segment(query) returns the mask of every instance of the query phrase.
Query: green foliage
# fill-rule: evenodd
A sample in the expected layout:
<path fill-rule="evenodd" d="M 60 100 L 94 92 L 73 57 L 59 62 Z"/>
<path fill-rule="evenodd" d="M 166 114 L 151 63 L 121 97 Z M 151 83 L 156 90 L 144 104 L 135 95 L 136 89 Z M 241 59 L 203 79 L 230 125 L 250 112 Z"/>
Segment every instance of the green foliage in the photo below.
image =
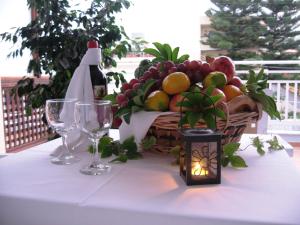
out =
<path fill-rule="evenodd" d="M 180 162 L 180 153 L 181 147 L 178 145 L 174 146 L 174 147 L 170 149 L 170 154 L 174 157 L 175 157 L 174 165 L 175 163 L 176 165 L 180 163 L 179 160 Z"/>
<path fill-rule="evenodd" d="M 260 137 L 256 137 L 252 139 L 252 145 L 256 148 L 259 155 L 264 155 L 265 153 L 263 141 L 260 139 L 258 138 Z"/>
<path fill-rule="evenodd" d="M 143 59 L 145 60 L 141 60 L 141 62 L 140 62 L 138 67 L 136 69 L 134 73 L 135 77 L 137 78 L 141 77 L 144 73 L 146 71 L 153 65 L 153 62 L 148 59 Z"/>
<path fill-rule="evenodd" d="M 111 101 L 112 105 L 117 104 L 116 97 L 117 97 L 117 93 L 115 91 L 113 94 L 109 94 L 103 97 L 103 100 L 107 100 Z"/>
<path fill-rule="evenodd" d="M 154 85 L 156 81 L 152 79 L 148 80 L 140 87 L 132 92 L 132 97 L 129 101 L 126 107 L 122 107 L 118 109 L 115 116 L 120 118 L 123 117 L 126 123 L 129 124 L 130 122 L 131 115 L 136 112 L 138 112 L 144 110 L 145 107 L 144 106 L 147 94 L 152 86 Z"/>
<path fill-rule="evenodd" d="M 153 61 L 156 62 L 172 61 L 176 64 L 181 63 L 188 59 L 189 57 L 190 56 L 186 54 L 181 56 L 178 56 L 179 51 L 179 47 L 177 47 L 173 49 L 171 47 L 169 44 L 163 44 L 156 42 L 155 42 L 152 44 L 156 47 L 154 48 L 148 48 L 144 49 L 144 52 L 151 55 L 155 57 Z"/>
<path fill-rule="evenodd" d="M 47 99 L 64 97 L 67 88 L 72 75 L 80 62 L 87 49 L 87 40 L 94 39 L 98 41 L 102 49 L 103 67 L 112 66 L 116 66 L 116 61 L 112 58 L 116 56 L 120 58 L 125 55 L 130 48 L 130 44 L 122 26 L 116 25 L 115 14 L 130 6 L 129 0 L 92 0 L 89 8 L 85 11 L 72 8 L 69 4 L 68 0 L 55 0 L 51 1 L 41 0 L 28 0 L 28 7 L 36 10 L 38 17 L 26 26 L 17 28 L 11 33 L 7 32 L 0 34 L 1 41 L 10 41 L 13 45 L 12 50 L 9 56 L 14 57 L 22 56 L 25 49 L 29 49 L 34 57 L 28 61 L 28 73 L 32 73 L 39 78 L 42 72 L 50 76 L 50 81 L 49 85 L 33 85 L 33 79 L 26 78 L 18 82 L 14 92 L 20 96 L 25 95 L 30 95 L 27 99 L 27 112 L 32 108 L 37 108 L 42 107 Z M 114 74 L 113 78 L 118 77 L 122 83 L 122 76 Z M 19 42 L 20 45 L 14 44 Z"/>
<path fill-rule="evenodd" d="M 280 144 L 279 144 L 278 140 L 276 136 L 274 136 L 273 139 L 267 140 L 266 142 L 270 145 L 269 147 L 269 151 L 273 151 L 282 150 L 284 149 L 284 146 Z"/>
<path fill-rule="evenodd" d="M 156 143 L 157 141 L 155 137 L 154 136 L 150 136 L 145 138 L 144 138 L 141 143 L 141 145 L 142 149 L 147 150 L 151 149 Z"/>
<path fill-rule="evenodd" d="M 246 94 L 256 101 L 260 102 L 262 105 L 264 111 L 268 113 L 269 116 L 273 119 L 278 118 L 276 119 L 281 119 L 279 111 L 277 109 L 276 103 L 272 97 L 265 94 L 264 89 L 268 88 L 267 87 L 267 77 L 263 69 L 256 75 L 254 71 L 252 70 L 249 71 L 249 77 L 245 85 L 246 89 Z"/>
<path fill-rule="evenodd" d="M 184 114 L 179 122 L 179 126 L 183 126 L 185 124 L 189 124 L 193 128 L 199 120 L 205 123 L 209 128 L 216 129 L 216 117 L 221 117 L 219 118 L 225 119 L 226 117 L 224 112 L 220 108 L 215 107 L 215 103 L 223 97 L 221 95 L 211 96 L 214 86 L 210 86 L 202 93 L 199 88 L 194 88 L 192 92 L 185 92 L 181 94 L 185 97 L 182 101 L 177 103 L 176 106 L 184 107 L 188 108 L 188 111 L 184 113 Z"/>
<path fill-rule="evenodd" d="M 259 18 L 257 17 L 257 13 L 259 10 L 259 4 L 260 0 L 239 1 L 231 0 L 211 0 L 215 7 L 205 12 L 211 21 L 211 26 L 213 29 L 207 35 L 208 39 L 202 43 L 212 46 L 211 47 L 227 51 L 227 55 L 234 60 L 249 59 L 257 59 L 258 55 L 250 49 L 256 49 L 259 45 L 260 37 L 263 32 L 263 28 L 261 27 Z"/>
<path fill-rule="evenodd" d="M 240 145 L 239 143 L 231 142 L 233 143 L 229 143 L 223 146 L 223 153 L 221 161 L 223 167 L 225 167 L 229 165 L 230 164 L 233 166 L 231 167 L 239 168 L 243 168 L 247 167 L 247 165 L 243 158 L 240 156 L 239 156 L 236 154 L 239 149 Z"/>
<path fill-rule="evenodd" d="M 109 162 L 123 162 L 121 163 L 127 162 L 127 160 L 133 159 L 137 159 L 142 157 L 142 155 L 138 152 L 138 148 L 133 136 L 128 138 L 122 143 L 119 142 L 121 141 L 113 141 L 113 139 L 109 137 L 105 136 L 99 140 L 98 150 L 101 156 L 101 158 L 105 158 L 110 157 L 114 155 L 117 157 Z M 94 151 L 93 146 L 88 146 L 88 150 L 91 154 Z"/>
<path fill-rule="evenodd" d="M 273 138 L 266 141 L 269 145 L 268 149 L 270 150 L 268 151 L 276 151 L 283 150 L 284 148 L 284 146 L 279 143 L 277 138 L 275 135 Z M 264 155 L 265 153 L 264 145 L 262 140 L 257 136 L 258 137 L 253 138 L 251 144 L 255 147 L 257 151 L 260 155 Z"/>
<path fill-rule="evenodd" d="M 260 17 L 262 21 L 262 24 L 265 24 L 265 28 L 263 33 L 261 37 L 262 38 L 260 47 L 263 49 L 267 49 L 267 51 L 261 51 L 263 58 L 267 60 L 295 60 L 299 59 L 300 53 L 300 41 L 299 37 L 300 33 L 299 29 L 300 23 L 300 17 L 299 12 L 300 8 L 300 4 L 299 0 L 288 0 L 284 1 L 261 1 L 260 6 L 261 4 L 262 9 L 260 11 Z M 286 51 L 291 49 L 295 52 Z"/>
<path fill-rule="evenodd" d="M 125 77 L 124 79 L 125 73 L 124 71 L 120 72 L 115 72 L 109 71 L 111 72 L 107 72 L 106 75 L 108 83 L 114 80 L 115 82 L 115 84 L 117 88 L 122 84 L 126 82 L 126 81 Z"/>
<path fill-rule="evenodd" d="M 300 9 L 300 4 L 298 0 L 277 1 L 255 0 L 244 1 L 228 0 L 210 0 L 215 6 L 207 11 L 206 15 L 210 18 L 212 30 L 206 35 L 208 39 L 202 43 L 221 50 L 226 50 L 228 56 L 235 60 L 252 59 L 279 60 L 287 60 L 298 59 L 300 55 L 300 39 L 298 38 L 300 31 L 297 29 L 300 24 L 300 17 L 298 13 Z M 288 51 L 292 49 L 295 50 L 294 52 Z"/>
<path fill-rule="evenodd" d="M 247 167 L 247 165 L 243 158 L 237 155 L 236 154 L 240 147 L 240 143 L 229 143 L 223 146 L 223 153 L 221 161 L 222 165 L 225 167 L 229 165 L 229 163 L 234 167 L 238 168 L 241 167 Z M 244 150 L 251 146 L 255 147 L 255 148 L 257 152 L 260 156 L 266 155 L 265 154 L 264 142 L 257 136 L 258 137 L 251 138 L 251 144 L 247 146 Z M 265 141 L 265 142 L 269 144 L 269 148 L 268 146 L 269 151 L 274 151 L 283 150 L 284 148 L 281 144 L 280 145 L 276 136 L 275 135 L 272 139 Z"/>

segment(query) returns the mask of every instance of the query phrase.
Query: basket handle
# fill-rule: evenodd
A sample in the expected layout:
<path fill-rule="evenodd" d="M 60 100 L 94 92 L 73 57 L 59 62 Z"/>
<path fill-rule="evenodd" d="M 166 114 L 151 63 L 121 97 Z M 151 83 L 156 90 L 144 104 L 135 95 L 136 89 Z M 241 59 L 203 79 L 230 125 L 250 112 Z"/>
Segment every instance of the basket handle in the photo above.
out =
<path fill-rule="evenodd" d="M 213 106 L 214 109 L 216 109 L 216 107 L 214 103 L 209 95 L 201 91 L 197 92 L 184 92 L 186 93 L 180 103 L 181 103 L 191 94 L 199 93 L 205 96 L 205 97 L 209 97 L 208 98 L 211 102 Z M 214 131 L 217 131 L 217 119 L 215 114 L 214 116 L 215 127 Z M 180 106 L 180 122 L 182 119 L 182 104 Z M 181 122 L 180 125 L 180 129 L 182 130 L 183 128 Z"/>

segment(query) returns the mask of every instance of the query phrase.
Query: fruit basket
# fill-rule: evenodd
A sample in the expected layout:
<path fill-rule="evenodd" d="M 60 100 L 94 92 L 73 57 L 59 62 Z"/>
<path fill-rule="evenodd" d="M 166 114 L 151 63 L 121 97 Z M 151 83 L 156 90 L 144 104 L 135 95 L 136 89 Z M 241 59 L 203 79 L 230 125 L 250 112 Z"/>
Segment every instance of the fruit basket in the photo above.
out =
<path fill-rule="evenodd" d="M 194 60 L 190 60 L 188 55 L 178 56 L 179 47 L 173 49 L 167 44 L 162 44 L 155 42 L 154 45 L 157 49 L 148 48 L 143 51 L 154 56 L 152 60 L 142 60 L 135 73 L 136 78 L 127 83 L 122 84 L 121 91 L 116 98 L 119 105 L 119 110 L 115 115 L 123 119 L 120 130 L 120 136 L 126 135 L 141 136 L 139 133 L 156 137 L 157 143 L 153 146 L 153 150 L 160 152 L 167 153 L 174 147 L 181 144 L 181 142 L 178 131 L 179 127 L 189 127 L 210 128 L 218 131 L 222 133 L 222 144 L 239 141 L 245 129 L 252 123 L 256 123 L 261 117 L 262 111 L 267 112 L 271 118 L 281 118 L 272 97 L 268 96 L 264 93 L 264 89 L 267 88 L 267 77 L 262 70 L 256 74 L 253 70 L 249 70 L 248 79 L 245 83 L 236 75 L 234 62 L 228 57 L 222 56 L 214 58 L 207 57 L 206 61 Z M 166 114 L 158 113 L 156 117 L 146 126 L 142 126 L 146 131 L 139 129 L 139 124 L 134 124 L 131 119 L 137 112 L 142 113 L 144 111 L 170 112 Z M 147 123 L 147 112 L 142 120 L 137 123 Z M 128 125 L 128 129 L 121 129 L 123 127 Z M 130 127 L 135 127 L 131 131 Z"/>
<path fill-rule="evenodd" d="M 239 142 L 242 135 L 247 127 L 252 123 L 256 123 L 261 118 L 262 112 L 262 105 L 253 101 L 252 99 L 247 96 L 240 96 L 228 103 L 223 103 L 219 106 L 226 112 L 226 119 L 217 119 L 216 124 L 216 130 L 222 133 L 222 145 L 233 142 Z M 153 146 L 151 150 L 156 152 L 163 153 L 169 153 L 172 148 L 181 144 L 180 137 L 178 131 L 179 127 L 180 113 L 174 113 L 166 115 L 162 115 L 156 118 L 152 124 L 146 136 L 154 136 L 157 141 Z M 207 125 L 204 123 L 198 122 L 195 127 L 200 128 L 207 128 Z"/>

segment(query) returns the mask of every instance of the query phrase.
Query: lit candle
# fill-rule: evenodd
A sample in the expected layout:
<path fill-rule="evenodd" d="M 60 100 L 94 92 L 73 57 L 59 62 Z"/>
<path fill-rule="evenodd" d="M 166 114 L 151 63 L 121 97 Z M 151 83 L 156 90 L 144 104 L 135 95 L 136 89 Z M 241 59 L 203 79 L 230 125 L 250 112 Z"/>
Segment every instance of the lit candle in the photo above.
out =
<path fill-rule="evenodd" d="M 192 175 L 199 176 L 203 176 L 208 175 L 208 170 L 205 169 L 201 167 L 200 163 L 198 162 L 196 162 L 192 168 Z"/>

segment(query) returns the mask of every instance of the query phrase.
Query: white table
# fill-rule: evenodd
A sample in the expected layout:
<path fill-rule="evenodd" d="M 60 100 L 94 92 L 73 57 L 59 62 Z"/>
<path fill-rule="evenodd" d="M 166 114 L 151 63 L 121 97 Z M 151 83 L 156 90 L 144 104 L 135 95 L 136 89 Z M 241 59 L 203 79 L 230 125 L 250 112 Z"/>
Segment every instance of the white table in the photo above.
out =
<path fill-rule="evenodd" d="M 54 165 L 50 163 L 49 153 L 59 144 L 61 140 L 56 140 L 38 146 L 26 151 L 10 155 L 0 159 L 0 225 L 167 225 L 171 225 L 264 224 L 300 224 L 300 172 L 285 151 L 269 153 L 261 157 L 251 148 L 241 153 L 247 161 L 249 168 L 240 170 L 231 168 L 222 168 L 222 184 L 218 185 L 196 186 L 187 187 L 179 174 L 178 168 L 170 165 L 171 158 L 151 153 L 146 153 L 143 159 L 130 161 L 125 164 L 115 164 L 110 174 L 99 176 L 87 176 L 79 173 L 79 168 L 90 159 L 85 152 L 79 153 L 83 160 L 77 164 L 66 166 Z M 247 144 L 248 136 L 244 136 L 243 145 Z"/>

